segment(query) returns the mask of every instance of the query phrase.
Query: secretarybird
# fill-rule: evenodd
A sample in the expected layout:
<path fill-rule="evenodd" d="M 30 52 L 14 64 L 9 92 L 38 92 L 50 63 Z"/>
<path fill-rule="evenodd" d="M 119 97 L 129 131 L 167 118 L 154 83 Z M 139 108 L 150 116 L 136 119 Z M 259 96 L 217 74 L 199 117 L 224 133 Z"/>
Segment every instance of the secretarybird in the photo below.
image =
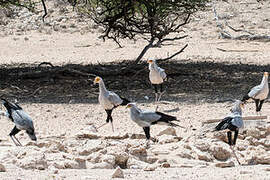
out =
<path fill-rule="evenodd" d="M 96 129 L 98 129 L 110 122 L 111 122 L 112 128 L 113 133 L 114 131 L 114 130 L 112 114 L 113 109 L 117 108 L 119 106 L 124 106 L 128 104 L 129 102 L 130 101 L 126 99 L 122 97 L 121 97 L 115 93 L 107 90 L 103 81 L 101 77 L 95 77 L 94 82 L 94 84 L 99 84 L 99 96 L 98 98 L 99 102 L 103 108 L 104 108 L 107 114 L 106 123 L 103 124 Z"/>
<path fill-rule="evenodd" d="M 22 145 L 18 139 L 14 136 L 22 130 L 25 130 L 28 135 L 31 139 L 31 140 L 36 141 L 37 139 L 35 133 L 35 131 L 32 119 L 31 118 L 17 103 L 12 103 L 2 98 L 2 103 L 6 109 L 7 111 L 5 112 L 1 111 L 0 114 L 3 115 L 7 116 L 15 125 L 9 135 L 16 146 L 22 146 Z"/>

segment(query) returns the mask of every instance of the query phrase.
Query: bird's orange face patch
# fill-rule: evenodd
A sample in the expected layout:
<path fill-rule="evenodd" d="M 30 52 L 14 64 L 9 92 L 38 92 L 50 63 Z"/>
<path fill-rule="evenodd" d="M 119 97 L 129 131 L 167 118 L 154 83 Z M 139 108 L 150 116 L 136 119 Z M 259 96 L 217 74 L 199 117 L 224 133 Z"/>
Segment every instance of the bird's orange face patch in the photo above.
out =
<path fill-rule="evenodd" d="M 153 63 L 153 60 L 149 60 L 146 62 L 150 63 Z"/>
<path fill-rule="evenodd" d="M 94 81 L 94 83 L 99 83 L 101 79 L 100 77 L 96 77 Z"/>
<path fill-rule="evenodd" d="M 127 104 L 126 108 L 131 108 L 133 106 L 131 104 Z"/>
<path fill-rule="evenodd" d="M 268 72 L 264 72 L 264 76 L 268 76 L 269 73 Z"/>
<path fill-rule="evenodd" d="M 241 109 L 244 109 L 244 103 L 241 103 L 240 106 Z"/>

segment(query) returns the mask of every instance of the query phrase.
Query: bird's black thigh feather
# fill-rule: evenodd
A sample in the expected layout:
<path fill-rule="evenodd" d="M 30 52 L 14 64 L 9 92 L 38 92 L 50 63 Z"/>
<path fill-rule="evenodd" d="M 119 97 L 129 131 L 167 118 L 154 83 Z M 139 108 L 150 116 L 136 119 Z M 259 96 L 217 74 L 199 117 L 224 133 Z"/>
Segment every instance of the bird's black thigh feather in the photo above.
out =
<path fill-rule="evenodd" d="M 258 111 L 261 111 L 262 106 L 264 102 L 264 100 L 261 100 L 258 107 Z"/>
<path fill-rule="evenodd" d="M 237 144 L 236 143 L 236 142 L 238 135 L 238 130 L 235 130 L 234 138 L 233 145 Z"/>
<path fill-rule="evenodd" d="M 256 111 L 257 112 L 259 112 L 259 106 L 260 100 L 259 99 L 255 99 Z"/>
<path fill-rule="evenodd" d="M 157 92 L 158 94 L 158 85 L 156 84 L 152 84 L 154 88 L 156 94 Z"/>
<path fill-rule="evenodd" d="M 163 90 L 163 86 L 164 85 L 160 84 L 160 91 L 162 94 Z"/>
<path fill-rule="evenodd" d="M 14 127 L 10 133 L 9 136 L 15 136 L 17 133 L 21 131 L 22 130 L 19 130 L 15 125 Z"/>
<path fill-rule="evenodd" d="M 241 101 L 244 102 L 245 102 L 251 98 L 248 96 L 248 94 L 244 96 Z"/>
<path fill-rule="evenodd" d="M 232 133 L 233 132 L 229 131 L 227 133 L 228 140 L 228 144 L 231 145 L 232 145 Z"/>
<path fill-rule="evenodd" d="M 150 127 L 143 127 L 143 129 L 145 133 L 147 139 L 150 139 Z"/>
<path fill-rule="evenodd" d="M 107 117 L 106 122 L 108 123 L 113 121 L 113 119 L 111 115 L 113 110 L 113 109 L 109 110 L 105 110 L 107 114 Z"/>

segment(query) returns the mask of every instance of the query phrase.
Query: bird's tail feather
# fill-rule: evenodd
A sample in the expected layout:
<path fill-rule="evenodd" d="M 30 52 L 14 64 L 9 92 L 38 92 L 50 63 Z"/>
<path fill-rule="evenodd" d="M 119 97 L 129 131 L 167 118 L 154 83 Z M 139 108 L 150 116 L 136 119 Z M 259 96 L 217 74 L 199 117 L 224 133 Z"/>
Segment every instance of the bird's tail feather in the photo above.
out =
<path fill-rule="evenodd" d="M 171 122 L 169 122 L 169 125 L 173 127 L 181 127 L 179 125 Z"/>
<path fill-rule="evenodd" d="M 124 101 L 119 105 L 124 106 L 126 105 L 131 102 L 127 99 L 122 97 L 119 97 Z"/>
<path fill-rule="evenodd" d="M 247 93 L 242 99 L 241 101 L 245 103 L 251 98 L 249 97 Z"/>

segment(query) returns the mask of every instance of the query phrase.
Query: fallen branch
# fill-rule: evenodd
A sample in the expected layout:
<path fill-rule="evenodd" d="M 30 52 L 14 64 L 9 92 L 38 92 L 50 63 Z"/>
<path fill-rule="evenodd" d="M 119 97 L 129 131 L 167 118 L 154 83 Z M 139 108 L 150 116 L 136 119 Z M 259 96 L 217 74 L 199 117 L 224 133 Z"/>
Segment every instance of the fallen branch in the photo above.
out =
<path fill-rule="evenodd" d="M 181 50 L 170 56 L 166 58 L 163 59 L 159 59 L 155 60 L 160 62 L 168 60 L 183 52 L 186 48 L 188 45 L 187 43 Z"/>
<path fill-rule="evenodd" d="M 48 65 L 52 67 L 53 67 L 55 66 L 51 63 L 49 62 L 42 62 L 37 66 L 40 67 L 43 65 Z"/>
<path fill-rule="evenodd" d="M 44 15 L 42 17 L 43 23 L 44 21 L 44 20 L 47 15 L 47 10 L 46 5 L 44 1 L 45 0 L 41 0 L 43 7 L 44 11 Z"/>
<path fill-rule="evenodd" d="M 256 120 L 260 120 L 267 119 L 267 116 L 249 116 L 245 117 L 242 117 L 242 119 L 247 121 Z M 209 119 L 211 120 L 207 120 L 203 122 L 202 121 L 202 126 L 206 124 L 214 123 L 222 121 L 224 119 Z"/>
<path fill-rule="evenodd" d="M 228 50 L 220 48 L 215 48 L 218 50 L 224 52 L 258 52 L 258 50 Z"/>

